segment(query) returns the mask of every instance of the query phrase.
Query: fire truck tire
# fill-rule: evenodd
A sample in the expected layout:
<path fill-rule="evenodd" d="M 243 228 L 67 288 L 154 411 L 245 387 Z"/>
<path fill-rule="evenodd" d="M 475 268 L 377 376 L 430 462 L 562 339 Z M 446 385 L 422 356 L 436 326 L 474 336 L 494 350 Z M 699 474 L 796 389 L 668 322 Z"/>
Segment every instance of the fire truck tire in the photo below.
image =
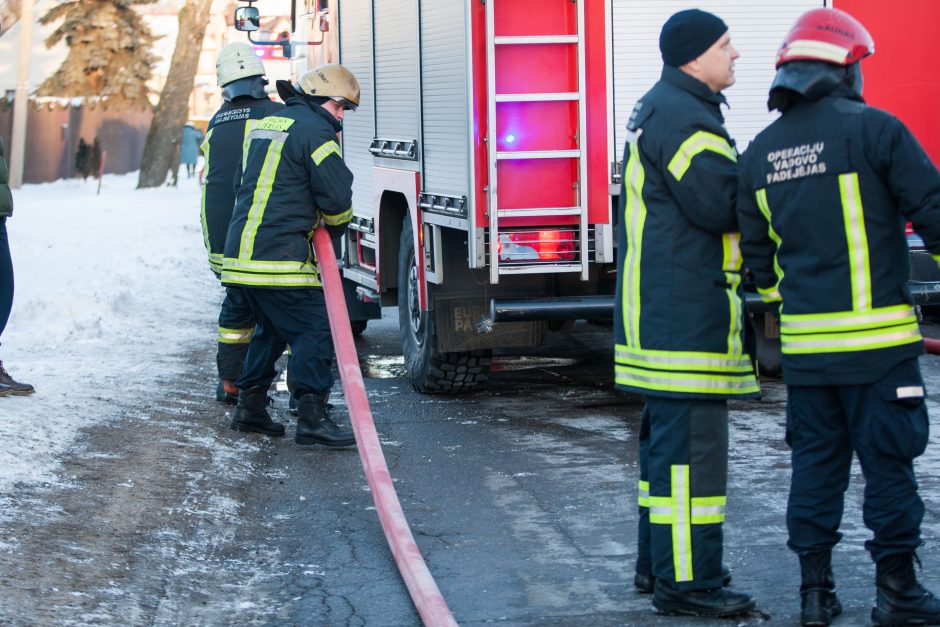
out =
<path fill-rule="evenodd" d="M 352 333 L 354 336 L 358 336 L 362 334 L 366 329 L 368 324 L 368 320 L 351 320 L 350 323 Z"/>
<path fill-rule="evenodd" d="M 433 312 L 420 310 L 418 295 L 418 280 L 412 229 L 410 217 L 405 216 L 399 247 L 398 302 L 400 335 L 407 374 L 414 389 L 421 393 L 458 393 L 470 390 L 486 382 L 488 378 L 491 352 L 487 350 L 445 353 L 436 350 L 436 330 Z"/>

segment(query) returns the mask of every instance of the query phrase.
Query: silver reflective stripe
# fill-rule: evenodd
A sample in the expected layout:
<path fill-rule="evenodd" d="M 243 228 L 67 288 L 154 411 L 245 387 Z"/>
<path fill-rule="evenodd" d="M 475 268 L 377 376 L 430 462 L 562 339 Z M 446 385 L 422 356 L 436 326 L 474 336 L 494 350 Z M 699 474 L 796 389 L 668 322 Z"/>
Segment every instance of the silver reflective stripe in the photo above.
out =
<path fill-rule="evenodd" d="M 731 357 L 723 355 L 703 353 L 699 356 L 685 356 L 680 353 L 652 354 L 646 351 L 633 351 L 618 344 L 615 357 L 619 360 L 627 360 L 647 365 L 662 366 L 670 366 L 672 370 L 682 369 L 705 370 L 726 370 L 731 371 L 742 370 L 751 371 L 751 361 L 745 357 Z"/>
<path fill-rule="evenodd" d="M 790 315 L 784 314 L 781 318 L 781 332 L 785 333 L 802 329 L 822 329 L 833 330 L 839 328 L 860 327 L 868 327 L 882 323 L 916 321 L 916 313 L 914 309 L 906 306 L 880 310 L 872 310 L 865 312 L 841 312 L 837 314 L 808 314 Z"/>
<path fill-rule="evenodd" d="M 726 508 L 722 505 L 704 505 L 698 506 L 692 505 L 691 512 L 693 517 L 707 516 L 724 515 Z"/>
<path fill-rule="evenodd" d="M 825 349 L 854 348 L 881 345 L 892 345 L 904 343 L 904 340 L 913 340 L 921 338 L 920 331 L 916 328 L 904 330 L 860 336 L 852 336 L 841 338 L 837 336 L 828 336 L 823 339 L 800 339 L 798 335 L 794 340 L 792 336 L 782 337 L 782 346 L 785 352 L 789 349 Z"/>
<path fill-rule="evenodd" d="M 289 135 L 287 132 L 264 129 L 254 129 L 249 132 L 247 137 L 249 141 L 255 139 L 266 139 L 282 143 L 286 142 Z"/>

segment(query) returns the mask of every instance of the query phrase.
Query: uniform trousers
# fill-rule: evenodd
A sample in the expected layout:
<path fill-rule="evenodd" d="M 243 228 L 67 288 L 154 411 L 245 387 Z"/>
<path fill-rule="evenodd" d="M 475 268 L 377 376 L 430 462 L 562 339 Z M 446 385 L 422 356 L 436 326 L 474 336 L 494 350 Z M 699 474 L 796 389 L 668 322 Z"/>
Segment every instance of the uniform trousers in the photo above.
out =
<path fill-rule="evenodd" d="M 5 217 L 0 217 L 0 335 L 2 335 L 10 315 L 12 307 L 14 291 L 14 277 L 12 261 L 10 251 Z"/>
<path fill-rule="evenodd" d="M 681 590 L 700 590 L 722 587 L 723 524 L 726 498 L 728 447 L 728 417 L 726 401 L 647 397 L 640 428 L 640 476 L 637 573 L 655 575 L 658 584 Z"/>
<path fill-rule="evenodd" d="M 249 345 L 243 373 L 234 383 L 240 390 L 258 386 L 268 388 L 276 377 L 275 363 L 282 354 L 287 344 L 291 347 L 288 360 L 288 371 L 293 373 L 294 394 L 299 398 L 312 392 L 326 399 L 333 385 L 333 345 L 322 288 L 269 289 L 244 287 L 243 291 L 255 315 L 256 329 Z"/>
<path fill-rule="evenodd" d="M 788 546 L 799 555 L 829 550 L 841 539 L 839 529 L 844 507 L 844 493 L 848 487 L 853 450 L 857 456 L 865 481 L 863 512 L 864 523 L 874 534 L 864 545 L 876 562 L 887 555 L 911 552 L 921 545 L 920 526 L 924 513 L 912 461 L 925 450 L 928 437 L 928 417 L 924 399 L 925 393 L 917 358 L 900 362 L 876 382 L 862 385 L 814 386 L 788 386 L 786 439 L 791 448 L 792 476 L 787 512 Z"/>
<path fill-rule="evenodd" d="M 226 294 L 221 306 L 218 323 L 218 337 L 217 366 L 220 379 L 234 381 L 241 375 L 247 352 L 255 327 L 255 319 L 254 314 L 243 289 L 239 287 L 226 286 Z"/>

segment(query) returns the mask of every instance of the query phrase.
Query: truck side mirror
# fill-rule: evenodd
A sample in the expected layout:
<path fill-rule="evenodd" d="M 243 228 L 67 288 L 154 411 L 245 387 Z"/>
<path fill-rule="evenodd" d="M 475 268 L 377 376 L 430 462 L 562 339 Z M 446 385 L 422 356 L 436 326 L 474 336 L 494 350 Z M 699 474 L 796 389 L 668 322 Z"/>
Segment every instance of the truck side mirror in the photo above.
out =
<path fill-rule="evenodd" d="M 236 30 L 243 31 L 257 31 L 260 27 L 260 12 L 256 7 L 250 6 L 245 7 L 239 7 L 235 9 L 234 18 L 234 23 Z"/>

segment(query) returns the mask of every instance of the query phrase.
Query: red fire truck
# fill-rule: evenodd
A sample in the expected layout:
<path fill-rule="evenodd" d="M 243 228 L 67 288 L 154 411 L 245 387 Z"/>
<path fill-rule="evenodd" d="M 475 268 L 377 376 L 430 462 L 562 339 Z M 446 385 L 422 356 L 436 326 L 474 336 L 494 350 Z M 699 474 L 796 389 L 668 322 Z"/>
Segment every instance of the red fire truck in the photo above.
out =
<path fill-rule="evenodd" d="M 343 274 L 362 301 L 398 307 L 403 355 L 411 383 L 421 392 L 460 392 L 487 380 L 492 350 L 539 345 L 551 331 L 579 320 L 610 319 L 616 278 L 615 227 L 626 122 L 635 101 L 656 81 L 662 66 L 657 45 L 660 26 L 675 11 L 692 6 L 713 10 L 724 18 L 740 53 L 736 85 L 725 92 L 731 103 L 726 122 L 740 149 L 774 118 L 765 108 L 776 49 L 797 15 L 825 4 L 822 0 L 416 0 L 294 0 L 292 7 L 293 30 L 288 48 L 295 75 L 325 62 L 341 62 L 358 76 L 363 90 L 359 109 L 345 118 L 342 139 L 344 158 L 354 173 L 353 218 L 344 243 Z M 881 0 L 844 0 L 849 10 Z"/>

